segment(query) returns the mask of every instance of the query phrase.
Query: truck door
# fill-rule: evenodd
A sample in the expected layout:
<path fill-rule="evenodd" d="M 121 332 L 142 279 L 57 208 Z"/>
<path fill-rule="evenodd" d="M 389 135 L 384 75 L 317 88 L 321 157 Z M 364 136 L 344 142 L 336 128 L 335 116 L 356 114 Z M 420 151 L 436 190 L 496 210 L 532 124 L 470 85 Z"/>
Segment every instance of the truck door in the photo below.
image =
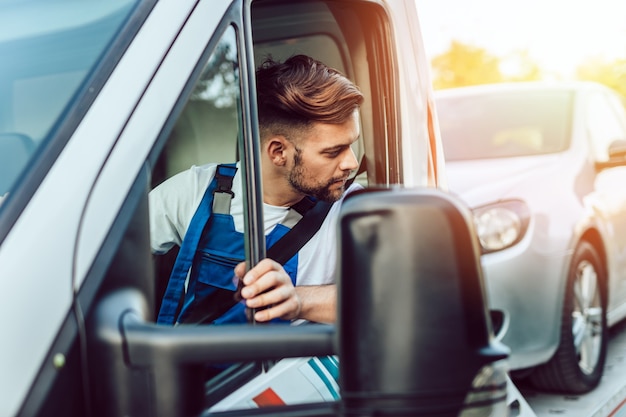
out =
<path fill-rule="evenodd" d="M 128 85 L 124 97 L 117 95 L 116 108 L 94 110 L 96 102 L 113 92 L 108 83 L 111 74 L 152 9 L 153 2 L 126 0 L 96 4 L 72 4 L 55 0 L 47 2 L 3 3 L 0 7 L 0 59 L 3 63 L 0 72 L 0 280 L 3 290 L 0 296 L 0 310 L 4 319 L 1 331 L 3 343 L 0 349 L 0 415 L 83 415 L 80 345 L 77 341 L 81 319 L 74 283 L 82 280 L 75 266 L 78 233 L 84 208 L 94 181 L 119 131 L 120 119 L 126 119 L 125 105 L 134 106 L 142 88 L 138 83 Z M 145 53 L 146 61 L 142 73 L 154 71 L 147 59 L 158 53 L 159 42 L 170 35 L 170 25 L 163 25 L 161 35 L 152 37 L 155 47 Z M 173 14 L 169 24 L 176 25 L 178 15 Z M 180 14 L 188 12 L 181 6 Z"/>

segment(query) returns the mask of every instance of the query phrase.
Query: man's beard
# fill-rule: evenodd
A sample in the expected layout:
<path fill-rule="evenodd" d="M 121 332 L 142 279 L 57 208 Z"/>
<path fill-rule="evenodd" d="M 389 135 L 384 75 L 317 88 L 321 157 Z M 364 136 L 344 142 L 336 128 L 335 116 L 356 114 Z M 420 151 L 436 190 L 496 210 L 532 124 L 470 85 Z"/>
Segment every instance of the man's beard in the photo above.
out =
<path fill-rule="evenodd" d="M 294 156 L 294 165 L 289 174 L 288 180 L 291 186 L 298 191 L 306 195 L 311 196 L 319 200 L 329 202 L 334 202 L 340 199 L 344 192 L 344 186 L 341 187 L 335 190 L 331 190 L 330 187 L 338 181 L 344 181 L 345 177 L 332 178 L 324 184 L 310 185 L 305 184 L 305 171 L 302 165 L 300 150 L 296 148 L 296 152 Z"/>

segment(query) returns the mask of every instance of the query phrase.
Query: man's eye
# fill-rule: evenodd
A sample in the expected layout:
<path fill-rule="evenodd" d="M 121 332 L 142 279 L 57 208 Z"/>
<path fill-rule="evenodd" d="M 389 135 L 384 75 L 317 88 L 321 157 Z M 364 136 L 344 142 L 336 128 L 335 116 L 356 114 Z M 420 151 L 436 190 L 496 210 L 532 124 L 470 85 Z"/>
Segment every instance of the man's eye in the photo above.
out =
<path fill-rule="evenodd" d="M 337 149 L 339 150 L 330 150 L 325 152 L 325 155 L 330 158 L 335 158 L 339 156 L 343 151 L 342 149 Z"/>

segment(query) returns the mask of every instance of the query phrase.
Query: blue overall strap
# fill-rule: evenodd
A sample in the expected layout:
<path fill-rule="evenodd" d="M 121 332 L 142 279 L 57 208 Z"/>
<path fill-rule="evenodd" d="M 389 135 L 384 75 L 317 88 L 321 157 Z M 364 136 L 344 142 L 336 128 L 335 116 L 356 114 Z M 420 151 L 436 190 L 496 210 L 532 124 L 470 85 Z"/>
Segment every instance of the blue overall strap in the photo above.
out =
<path fill-rule="evenodd" d="M 231 198 L 233 194 L 231 190 L 232 180 L 237 170 L 236 164 L 222 164 L 217 166 L 215 176 L 206 191 L 188 227 L 172 270 L 157 319 L 157 323 L 171 325 L 175 323 L 179 304 L 184 292 L 184 285 L 195 255 L 202 232 L 211 214 L 215 192 L 228 193 Z"/>

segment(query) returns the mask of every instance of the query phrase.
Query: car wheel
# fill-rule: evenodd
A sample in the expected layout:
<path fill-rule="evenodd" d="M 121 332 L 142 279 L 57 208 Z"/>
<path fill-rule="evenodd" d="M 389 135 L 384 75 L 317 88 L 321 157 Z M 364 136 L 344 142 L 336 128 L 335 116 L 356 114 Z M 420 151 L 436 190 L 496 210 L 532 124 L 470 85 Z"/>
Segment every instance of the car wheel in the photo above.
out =
<path fill-rule="evenodd" d="M 574 254 L 566 285 L 560 333 L 560 344 L 553 358 L 547 363 L 538 367 L 530 377 L 534 386 L 540 389 L 578 394 L 587 392 L 597 386 L 602 376 L 606 355 L 608 336 L 606 315 L 607 293 L 605 289 L 606 279 L 605 269 L 595 248 L 589 242 L 581 242 Z"/>

